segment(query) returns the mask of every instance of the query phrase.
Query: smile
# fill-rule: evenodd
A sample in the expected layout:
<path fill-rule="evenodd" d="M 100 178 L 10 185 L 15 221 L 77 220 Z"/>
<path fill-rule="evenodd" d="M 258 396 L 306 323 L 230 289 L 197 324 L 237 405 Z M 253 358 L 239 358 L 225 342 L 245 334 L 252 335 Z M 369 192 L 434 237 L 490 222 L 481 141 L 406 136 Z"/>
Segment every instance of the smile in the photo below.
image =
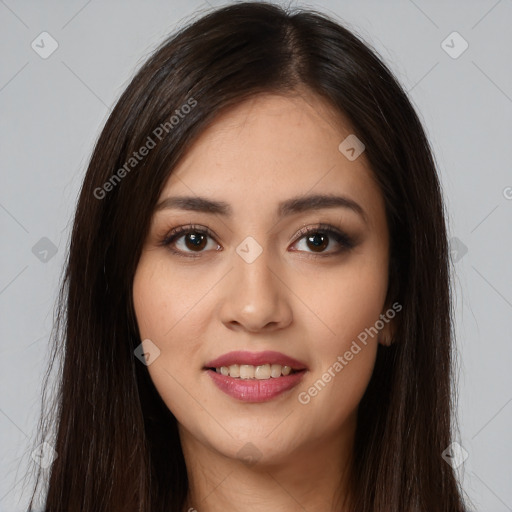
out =
<path fill-rule="evenodd" d="M 215 368 L 215 371 L 225 376 L 242 379 L 250 379 L 267 380 L 271 378 L 278 378 L 289 375 L 290 373 L 294 373 L 298 370 L 293 370 L 290 366 L 277 364 L 271 364 L 266 364 L 255 366 L 256 365 L 236 364 L 228 366 L 223 366 Z"/>
<path fill-rule="evenodd" d="M 302 362 L 278 352 L 271 351 L 257 352 L 235 351 L 223 355 L 207 363 L 203 369 L 210 377 L 215 385 L 223 392 L 231 397 L 244 402 L 265 402 L 273 399 L 298 385 L 307 371 L 306 367 Z"/>

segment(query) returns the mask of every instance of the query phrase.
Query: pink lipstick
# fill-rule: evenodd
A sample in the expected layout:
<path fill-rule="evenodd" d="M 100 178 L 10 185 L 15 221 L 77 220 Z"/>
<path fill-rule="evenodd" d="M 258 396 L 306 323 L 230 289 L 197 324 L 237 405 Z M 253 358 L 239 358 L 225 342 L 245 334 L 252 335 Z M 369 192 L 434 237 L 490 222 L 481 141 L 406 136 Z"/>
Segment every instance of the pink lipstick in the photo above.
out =
<path fill-rule="evenodd" d="M 274 351 L 253 352 L 241 351 L 235 351 L 223 355 L 207 363 L 204 368 L 216 386 L 227 395 L 244 402 L 264 402 L 272 399 L 296 386 L 302 379 L 307 369 L 306 365 L 296 359 Z"/>

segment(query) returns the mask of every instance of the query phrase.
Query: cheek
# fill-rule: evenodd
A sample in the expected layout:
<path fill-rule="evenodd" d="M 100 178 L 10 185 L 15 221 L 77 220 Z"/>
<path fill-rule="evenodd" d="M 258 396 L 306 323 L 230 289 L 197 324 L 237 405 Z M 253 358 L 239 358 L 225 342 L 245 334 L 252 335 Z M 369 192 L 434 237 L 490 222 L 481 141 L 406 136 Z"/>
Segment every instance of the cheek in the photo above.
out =
<path fill-rule="evenodd" d="M 298 402 L 306 422 L 312 423 L 311 429 L 319 438 L 338 432 L 341 424 L 351 429 L 355 422 L 358 408 L 372 375 L 377 351 L 377 343 L 365 345 L 359 343 L 359 349 L 355 346 L 350 350 L 351 344 L 349 341 L 327 358 L 325 364 L 298 392 Z M 352 354 L 350 361 L 347 357 L 348 353 Z"/>
<path fill-rule="evenodd" d="M 383 258 L 379 261 L 375 256 L 367 257 L 362 254 L 353 256 L 353 260 L 323 272 L 314 272 L 297 282 L 295 289 L 299 297 L 304 297 L 309 310 L 303 321 L 307 323 L 311 340 L 320 339 L 324 340 L 316 348 L 325 355 L 340 354 L 349 348 L 352 341 L 360 335 L 363 339 L 365 330 L 374 325 L 383 311 L 388 285 L 387 259 Z M 378 339 L 376 335 L 367 337 L 369 341 Z"/>
<path fill-rule="evenodd" d="M 342 266 L 331 272 L 317 275 L 315 280 L 310 279 L 306 297 L 314 314 L 309 313 L 306 328 L 314 350 L 315 370 L 299 391 L 299 401 L 316 421 L 326 428 L 334 430 L 356 410 L 370 380 L 374 367 L 378 344 L 378 331 L 375 326 L 383 310 L 388 284 L 386 260 L 360 257 L 351 265 Z M 305 283 L 300 293 L 306 293 Z"/>
<path fill-rule="evenodd" d="M 218 432 L 218 426 L 222 420 L 209 413 L 213 407 L 208 403 L 207 394 L 199 392 L 197 378 L 200 372 L 204 356 L 200 353 L 204 348 L 205 331 L 210 320 L 208 308 L 207 293 L 213 288 L 218 277 L 212 276 L 213 272 L 203 275 L 197 269 L 193 272 L 170 271 L 170 265 L 164 259 L 156 258 L 154 252 L 142 257 L 135 275 L 133 287 L 133 301 L 141 339 L 149 338 L 160 348 L 160 354 L 147 368 L 150 377 L 160 397 L 179 424 L 185 426 L 186 430 L 193 433 L 194 437 L 206 443 L 211 437 L 223 440 L 224 431 Z M 229 448 L 233 449 L 232 439 Z"/>
<path fill-rule="evenodd" d="M 162 398 L 175 415 L 179 416 L 182 404 L 191 404 L 190 396 L 185 390 L 191 386 L 187 383 L 192 373 L 200 370 L 200 354 L 202 333 L 207 320 L 201 299 L 208 290 L 208 282 L 200 278 L 194 281 L 190 281 L 190 275 L 182 272 L 170 272 L 170 267 L 164 258 L 157 258 L 152 252 L 142 256 L 136 271 L 133 284 L 133 302 L 141 340 L 150 339 L 161 352 L 148 367 L 148 372 Z"/>
<path fill-rule="evenodd" d="M 186 344 L 180 343 L 181 348 L 193 346 L 198 326 L 197 322 L 204 317 L 204 313 L 201 309 L 201 299 L 213 285 L 212 276 L 203 276 L 197 272 L 193 274 L 181 271 L 177 272 L 172 270 L 165 256 L 159 256 L 149 253 L 143 255 L 140 261 L 135 274 L 133 286 L 133 299 L 135 312 L 141 338 L 149 338 L 167 347 L 184 338 L 176 334 L 188 328 L 191 332 L 187 335 Z"/>

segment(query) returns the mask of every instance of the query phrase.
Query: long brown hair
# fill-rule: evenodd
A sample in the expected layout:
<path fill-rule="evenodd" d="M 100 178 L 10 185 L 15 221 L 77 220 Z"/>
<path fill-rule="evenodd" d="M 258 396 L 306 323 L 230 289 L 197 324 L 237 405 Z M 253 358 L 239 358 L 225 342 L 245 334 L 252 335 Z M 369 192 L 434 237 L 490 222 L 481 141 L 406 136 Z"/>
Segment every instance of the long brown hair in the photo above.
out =
<path fill-rule="evenodd" d="M 401 86 L 371 47 L 337 21 L 313 10 L 291 11 L 271 4 L 252 2 L 230 5 L 210 12 L 177 32 L 160 46 L 140 69 L 118 101 L 96 143 L 79 196 L 54 329 L 51 367 L 59 360 L 58 386 L 52 404 L 40 421 L 40 438 L 53 446 L 58 456 L 47 471 L 39 469 L 30 508 L 43 477 L 48 477 L 44 506 L 45 512 L 182 511 L 189 484 L 175 419 L 158 394 L 145 367 L 133 354 L 140 341 L 132 300 L 132 282 L 155 204 L 170 173 L 200 133 L 214 121 L 219 112 L 260 93 L 290 93 L 304 86 L 331 103 L 333 110 L 350 121 L 352 130 L 365 145 L 365 153 L 384 197 L 391 240 L 388 304 L 398 301 L 402 306 L 391 347 L 379 346 L 374 373 L 359 408 L 351 489 L 353 512 L 463 512 L 462 490 L 451 466 L 440 455 L 451 444 L 454 427 L 453 344 L 449 257 L 443 200 L 432 152 L 418 117 Z M 149 149 L 142 158 L 142 146 Z"/>

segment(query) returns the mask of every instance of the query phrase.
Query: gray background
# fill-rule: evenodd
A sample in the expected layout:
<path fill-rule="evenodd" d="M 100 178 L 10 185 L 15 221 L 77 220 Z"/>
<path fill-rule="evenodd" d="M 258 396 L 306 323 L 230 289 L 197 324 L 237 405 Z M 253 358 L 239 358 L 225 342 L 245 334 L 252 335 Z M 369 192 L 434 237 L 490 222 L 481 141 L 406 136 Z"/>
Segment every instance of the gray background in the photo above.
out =
<path fill-rule="evenodd" d="M 0 0 L 0 33 L 2 63 L 0 68 L 1 154 L 0 224 L 2 237 L 0 275 L 1 336 L 0 457 L 0 510 L 22 511 L 29 489 L 22 486 L 39 412 L 41 382 L 48 358 L 48 339 L 52 325 L 53 310 L 76 198 L 92 148 L 110 110 L 136 69 L 163 38 L 194 15 L 223 2 L 149 1 L 98 1 L 37 2 Z M 300 6 L 315 7 L 338 18 L 374 46 L 405 86 L 424 123 L 434 149 L 445 194 L 453 251 L 457 342 L 459 349 L 459 398 L 460 443 L 470 456 L 458 469 L 465 490 L 480 511 L 512 511 L 511 461 L 512 389 L 511 354 L 512 268 L 510 264 L 512 204 L 512 122 L 512 0 L 429 2 L 424 0 L 364 1 L 320 1 Z M 30 45 L 44 30 L 50 33 L 60 46 L 45 60 Z M 462 42 L 446 36 L 457 30 L 470 46 L 455 59 L 445 51 L 460 52 Z"/>

